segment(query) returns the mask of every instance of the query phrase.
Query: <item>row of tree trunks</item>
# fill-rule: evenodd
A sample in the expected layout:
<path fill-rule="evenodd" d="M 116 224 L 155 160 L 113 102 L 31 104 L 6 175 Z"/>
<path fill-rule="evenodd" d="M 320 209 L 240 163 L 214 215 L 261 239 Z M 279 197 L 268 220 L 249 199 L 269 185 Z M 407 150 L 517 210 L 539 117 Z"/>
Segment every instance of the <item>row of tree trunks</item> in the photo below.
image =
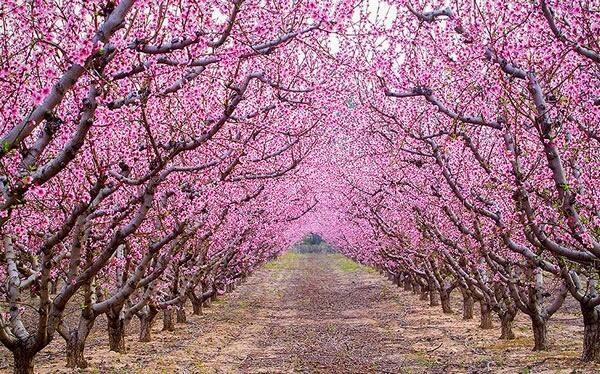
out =
<path fill-rule="evenodd" d="M 451 288 L 443 288 L 442 291 L 432 290 L 430 285 L 426 286 L 420 282 L 416 282 L 409 276 L 405 275 L 397 278 L 393 278 L 393 282 L 399 287 L 401 287 L 406 291 L 415 293 L 419 295 L 421 301 L 429 301 L 430 306 L 437 306 L 441 305 L 444 313 L 449 314 L 453 313 L 451 305 Z M 463 303 L 463 319 L 469 320 L 474 318 L 474 310 L 475 300 L 469 290 L 462 287 L 458 287 L 462 295 Z M 501 319 L 502 330 L 501 339 L 513 339 L 512 325 L 517 312 L 516 308 L 505 313 L 505 318 Z M 487 303 L 480 301 L 480 316 L 481 314 L 480 327 L 483 329 L 492 329 L 493 311 Z"/>

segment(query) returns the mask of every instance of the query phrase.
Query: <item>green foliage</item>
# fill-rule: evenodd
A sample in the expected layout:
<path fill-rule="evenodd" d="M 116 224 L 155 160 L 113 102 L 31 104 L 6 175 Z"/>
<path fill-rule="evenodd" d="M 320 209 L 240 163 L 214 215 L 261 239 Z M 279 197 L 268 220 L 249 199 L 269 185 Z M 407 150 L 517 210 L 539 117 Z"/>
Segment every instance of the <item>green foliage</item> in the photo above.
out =
<path fill-rule="evenodd" d="M 572 190 L 572 187 L 567 183 L 561 183 L 560 186 L 561 189 L 565 191 L 567 191 L 567 192 Z"/>

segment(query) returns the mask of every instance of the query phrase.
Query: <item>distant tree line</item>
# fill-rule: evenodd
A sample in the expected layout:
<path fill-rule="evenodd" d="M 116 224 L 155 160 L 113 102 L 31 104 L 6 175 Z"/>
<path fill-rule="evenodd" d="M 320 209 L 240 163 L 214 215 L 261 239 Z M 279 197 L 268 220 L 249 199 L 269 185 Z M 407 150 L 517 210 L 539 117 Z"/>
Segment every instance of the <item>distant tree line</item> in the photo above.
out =
<path fill-rule="evenodd" d="M 293 251 L 300 253 L 332 253 L 336 251 L 317 234 L 313 233 L 309 233 L 300 241 L 293 245 Z"/>

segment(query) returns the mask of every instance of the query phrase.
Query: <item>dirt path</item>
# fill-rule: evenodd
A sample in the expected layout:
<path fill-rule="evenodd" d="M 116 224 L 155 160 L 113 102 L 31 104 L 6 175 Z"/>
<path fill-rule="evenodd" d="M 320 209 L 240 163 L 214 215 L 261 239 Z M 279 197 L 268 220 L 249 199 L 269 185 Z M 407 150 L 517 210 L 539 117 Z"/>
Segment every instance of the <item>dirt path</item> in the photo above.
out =
<path fill-rule="evenodd" d="M 573 373 L 597 373 L 598 367 L 582 366 L 577 359 L 580 349 L 581 328 L 577 315 L 560 314 L 550 330 L 550 335 L 559 341 L 550 352 L 532 353 L 530 349 L 532 341 L 526 320 L 520 316 L 516 325 L 517 340 L 508 342 L 498 341 L 496 330 L 483 331 L 477 328 L 477 321 L 462 321 L 459 314 L 443 315 L 439 308 L 432 308 L 412 294 L 400 290 L 371 269 L 360 266 L 339 255 L 305 255 L 288 253 L 257 272 L 233 293 L 225 296 L 206 310 L 204 316 L 190 316 L 188 324 L 178 324 L 175 333 L 160 332 L 160 322 L 155 325 L 153 343 L 137 343 L 135 334 L 138 327 L 131 325 L 127 355 L 108 353 L 104 332 L 99 327 L 90 338 L 86 354 L 92 366 L 84 372 L 95 373 L 445 373 Z M 64 368 L 62 339 L 58 338 L 37 359 L 37 371 L 45 373 L 70 373 Z M 7 358 L 6 351 L 0 350 L 0 363 Z M 457 299 L 455 309 L 461 307 Z"/>

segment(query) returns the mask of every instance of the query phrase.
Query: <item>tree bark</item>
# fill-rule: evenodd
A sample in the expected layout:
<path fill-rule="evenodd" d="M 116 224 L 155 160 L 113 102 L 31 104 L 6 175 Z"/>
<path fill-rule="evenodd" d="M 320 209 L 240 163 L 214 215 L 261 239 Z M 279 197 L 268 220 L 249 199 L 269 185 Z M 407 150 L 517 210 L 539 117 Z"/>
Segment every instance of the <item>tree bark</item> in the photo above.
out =
<path fill-rule="evenodd" d="M 440 293 L 440 299 L 443 312 L 443 313 L 448 314 L 452 314 L 453 312 L 451 306 L 450 292 L 446 290 L 442 290 Z"/>
<path fill-rule="evenodd" d="M 202 299 L 194 296 L 191 299 L 192 306 L 194 315 L 201 315 L 203 314 L 202 303 Z"/>
<path fill-rule="evenodd" d="M 124 319 L 119 316 L 113 317 L 107 315 L 107 322 L 109 341 L 109 350 L 120 353 L 126 353 L 125 334 L 125 330 L 126 324 Z"/>
<path fill-rule="evenodd" d="M 173 310 L 169 308 L 165 308 L 163 311 L 163 331 L 171 331 L 171 332 L 175 330 L 175 326 L 173 316 Z"/>
<path fill-rule="evenodd" d="M 83 369 L 87 368 L 88 364 L 84 356 L 85 344 L 85 338 L 81 339 L 75 331 L 66 343 L 66 366 L 69 368 L 79 368 Z"/>
<path fill-rule="evenodd" d="M 88 364 L 84 356 L 85 346 L 87 338 L 95 323 L 96 315 L 92 313 L 80 317 L 79 323 L 77 329 L 71 331 L 68 339 L 66 339 L 66 366 L 69 368 L 87 368 Z"/>
<path fill-rule="evenodd" d="M 439 306 L 440 304 L 440 293 L 435 288 L 431 287 L 430 289 L 429 296 L 430 306 Z"/>
<path fill-rule="evenodd" d="M 416 281 L 414 280 L 410 283 L 412 283 L 412 291 L 415 295 L 419 294 L 421 290 L 421 285 Z"/>
<path fill-rule="evenodd" d="M 544 351 L 548 349 L 547 328 L 547 321 L 542 318 L 538 318 L 532 317 L 532 328 L 534 335 L 534 346 L 533 351 Z"/>
<path fill-rule="evenodd" d="M 481 319 L 480 324 L 480 328 L 485 329 L 491 329 L 493 328 L 492 319 L 492 315 L 491 311 L 489 307 L 485 302 L 481 301 L 480 303 Z"/>
<path fill-rule="evenodd" d="M 515 338 L 514 332 L 512 330 L 514 319 L 516 315 L 516 311 L 509 310 L 505 312 L 501 317 L 501 334 L 500 339 L 507 340 L 511 340 Z"/>
<path fill-rule="evenodd" d="M 443 313 L 448 314 L 452 314 L 453 312 L 451 305 L 450 299 L 450 295 L 448 293 L 444 292 L 440 294 L 441 305 L 442 307 Z"/>
<path fill-rule="evenodd" d="M 140 327 L 139 342 L 151 342 L 151 334 L 152 328 L 155 318 L 159 311 L 155 308 L 150 308 L 149 311 L 139 316 L 140 322 Z"/>
<path fill-rule="evenodd" d="M 422 285 L 420 287 L 420 300 L 425 301 L 427 301 L 429 297 L 428 292 L 428 288 Z"/>
<path fill-rule="evenodd" d="M 408 278 L 405 278 L 403 284 L 404 282 L 404 291 L 412 291 L 413 289 L 412 284 Z"/>
<path fill-rule="evenodd" d="M 584 338 L 582 358 L 583 361 L 588 362 L 593 361 L 600 362 L 600 311 L 595 307 L 589 307 L 582 303 L 581 307 L 584 323 Z"/>
<path fill-rule="evenodd" d="M 13 351 L 14 367 L 13 374 L 34 374 L 34 358 L 35 354 L 33 354 L 28 350 L 22 350 L 18 349 Z"/>
<path fill-rule="evenodd" d="M 461 290 L 463 297 L 463 319 L 465 320 L 469 320 L 474 318 L 474 300 L 472 296 L 467 292 L 461 289 Z"/>
<path fill-rule="evenodd" d="M 177 323 L 187 323 L 187 317 L 185 307 L 185 305 L 183 304 L 176 309 L 176 319 Z"/>

